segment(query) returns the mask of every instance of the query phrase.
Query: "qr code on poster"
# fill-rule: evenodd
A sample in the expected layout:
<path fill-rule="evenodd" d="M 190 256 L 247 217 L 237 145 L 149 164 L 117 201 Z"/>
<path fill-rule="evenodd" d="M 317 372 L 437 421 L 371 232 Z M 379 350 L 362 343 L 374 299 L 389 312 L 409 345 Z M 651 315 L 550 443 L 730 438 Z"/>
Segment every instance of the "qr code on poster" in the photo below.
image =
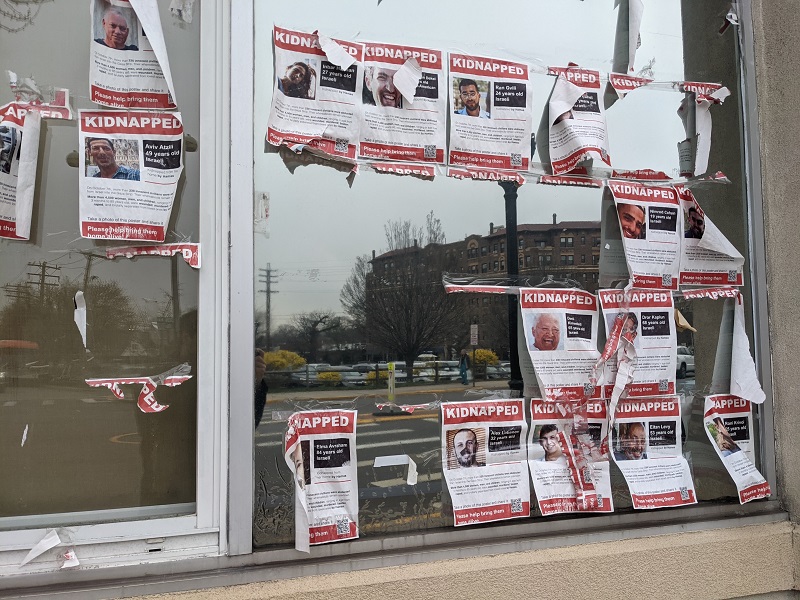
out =
<path fill-rule="evenodd" d="M 688 488 L 686 487 L 681 487 L 679 491 L 680 491 L 680 496 L 682 501 L 688 501 L 689 499 L 689 495 Z"/>
<path fill-rule="evenodd" d="M 334 151 L 338 153 L 342 153 L 346 154 L 348 152 L 348 148 L 349 144 L 347 139 L 337 138 L 335 141 L 335 146 Z"/>
<path fill-rule="evenodd" d="M 727 276 L 728 274 L 727 278 L 728 282 L 733 283 L 737 281 L 737 271 L 735 270 L 729 270 Z"/>
<path fill-rule="evenodd" d="M 521 498 L 515 498 L 510 500 L 511 512 L 512 514 L 519 513 L 523 513 L 523 504 Z"/>
<path fill-rule="evenodd" d="M 604 500 L 602 495 L 601 494 L 597 494 L 596 499 L 597 497 L 597 506 L 599 507 L 603 507 L 604 504 Z"/>
<path fill-rule="evenodd" d="M 670 380 L 664 379 L 658 381 L 658 391 L 661 392 L 669 392 L 669 381 Z"/>
<path fill-rule="evenodd" d="M 595 387 L 592 383 L 584 383 L 583 386 L 583 392 L 584 396 L 589 397 L 593 396 L 594 395 Z"/>
<path fill-rule="evenodd" d="M 521 167 L 522 165 L 522 161 L 521 154 L 519 153 L 512 153 L 510 159 L 510 163 L 512 167 Z"/>
<path fill-rule="evenodd" d="M 424 145 L 424 159 L 428 159 L 435 160 L 436 158 L 436 146 L 432 144 L 430 145 Z"/>
<path fill-rule="evenodd" d="M 673 283 L 673 276 L 672 274 L 668 274 L 664 273 L 666 274 L 662 274 L 662 287 L 664 288 L 668 288 L 672 287 Z"/>
<path fill-rule="evenodd" d="M 347 517 L 336 520 L 336 524 L 337 536 L 345 536 L 350 534 L 350 521 Z"/>

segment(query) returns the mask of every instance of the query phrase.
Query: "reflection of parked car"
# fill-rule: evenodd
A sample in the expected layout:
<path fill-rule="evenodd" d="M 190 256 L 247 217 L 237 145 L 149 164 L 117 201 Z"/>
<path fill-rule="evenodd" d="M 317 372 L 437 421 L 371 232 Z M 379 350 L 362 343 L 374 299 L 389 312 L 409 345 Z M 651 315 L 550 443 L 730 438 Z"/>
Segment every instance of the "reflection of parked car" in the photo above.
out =
<path fill-rule="evenodd" d="M 332 366 L 327 363 L 311 363 L 299 368 L 296 372 L 292 373 L 290 381 L 290 385 L 297 386 L 315 386 L 321 384 L 317 380 L 318 373 L 326 370 Z"/>
<path fill-rule="evenodd" d="M 676 371 L 678 379 L 682 379 L 686 377 L 687 373 L 695 374 L 695 365 L 693 352 L 694 351 L 685 346 L 678 346 L 677 349 Z"/>

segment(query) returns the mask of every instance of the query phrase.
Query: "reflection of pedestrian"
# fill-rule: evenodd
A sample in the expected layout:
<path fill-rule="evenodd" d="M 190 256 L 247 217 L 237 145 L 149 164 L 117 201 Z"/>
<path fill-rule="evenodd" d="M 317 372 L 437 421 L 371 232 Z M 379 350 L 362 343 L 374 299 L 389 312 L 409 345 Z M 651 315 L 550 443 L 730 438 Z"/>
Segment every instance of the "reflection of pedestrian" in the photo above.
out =
<path fill-rule="evenodd" d="M 687 238 L 702 239 L 704 232 L 704 218 L 700 211 L 695 206 L 691 206 L 688 211 L 688 216 L 689 228 L 684 232 L 684 237 Z"/>
<path fill-rule="evenodd" d="M 459 361 L 459 370 L 461 378 L 462 384 L 467 385 L 468 381 L 469 358 L 466 350 L 462 349 Z"/>
<path fill-rule="evenodd" d="M 314 68 L 306 63 L 298 61 L 288 66 L 283 77 L 278 78 L 278 89 L 285 95 L 289 97 L 308 99 L 315 99 L 316 73 Z"/>
<path fill-rule="evenodd" d="M 140 49 L 135 45 L 125 45 L 129 34 L 129 27 L 126 18 L 120 10 L 115 8 L 109 8 L 104 14 L 102 21 L 105 34 L 104 38 L 95 39 L 95 42 L 107 47 L 120 50 L 132 50 L 137 51 Z"/>
<path fill-rule="evenodd" d="M 489 119 L 490 115 L 487 111 L 483 110 L 480 105 L 481 95 L 476 81 L 472 79 L 460 79 L 459 86 L 460 97 L 464 107 L 454 112 L 456 114 Z"/>

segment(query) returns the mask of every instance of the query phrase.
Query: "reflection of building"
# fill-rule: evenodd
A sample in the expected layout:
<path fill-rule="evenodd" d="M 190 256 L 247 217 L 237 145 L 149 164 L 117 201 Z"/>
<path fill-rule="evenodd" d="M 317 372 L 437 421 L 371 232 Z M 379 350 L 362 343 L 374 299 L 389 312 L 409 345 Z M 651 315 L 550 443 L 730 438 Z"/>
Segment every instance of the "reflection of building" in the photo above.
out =
<path fill-rule="evenodd" d="M 574 221 L 558 222 L 554 213 L 552 224 L 519 224 L 516 251 L 511 260 L 517 260 L 519 274 L 528 278 L 531 286 L 550 276 L 555 280 L 574 280 L 581 287 L 591 292 L 597 292 L 600 243 L 600 221 Z M 372 276 L 367 279 L 368 290 L 378 277 L 384 285 L 401 284 L 401 271 L 413 262 L 418 268 L 427 267 L 432 282 L 439 281 L 442 271 L 488 277 L 501 277 L 507 274 L 508 257 L 505 227 L 496 227 L 490 223 L 488 235 L 475 234 L 456 242 L 396 250 L 372 257 Z M 508 351 L 507 306 L 504 296 L 489 294 L 467 294 L 458 296 L 462 324 L 457 329 L 468 333 L 470 324 L 479 323 L 480 346 L 489 347 L 504 355 Z"/>

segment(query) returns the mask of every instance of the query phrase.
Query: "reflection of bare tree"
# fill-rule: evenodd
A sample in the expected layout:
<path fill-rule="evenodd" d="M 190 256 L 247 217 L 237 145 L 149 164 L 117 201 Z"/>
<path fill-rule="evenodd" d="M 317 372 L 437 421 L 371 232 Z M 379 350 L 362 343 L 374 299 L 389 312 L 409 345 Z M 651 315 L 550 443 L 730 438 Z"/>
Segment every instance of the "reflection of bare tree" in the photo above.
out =
<path fill-rule="evenodd" d="M 430 212 L 425 227 L 415 226 L 409 221 L 390 221 L 384 227 L 389 250 L 380 256 L 383 267 L 379 273 L 371 269 L 366 257 L 359 257 L 340 295 L 344 309 L 354 322 L 365 328 L 369 341 L 394 353 L 405 361 L 408 377 L 412 377 L 413 363 L 421 351 L 440 345 L 446 345 L 461 322 L 461 315 L 454 300 L 445 294 L 441 281 L 441 273 L 451 268 L 455 257 L 449 257 L 438 250 L 446 242 L 440 221 Z"/>
<path fill-rule="evenodd" d="M 74 321 L 74 297 L 80 286 L 77 280 L 62 279 L 58 285 L 48 288 L 42 298 L 32 301 L 33 291 L 28 299 L 20 293 L 0 310 L 0 338 L 25 340 L 37 343 L 42 350 L 42 357 L 51 364 L 65 364 L 74 359 L 83 358 L 85 354 L 79 333 Z M 84 291 L 87 307 L 87 345 L 94 354 L 106 358 L 119 357 L 133 339 L 141 319 L 131 300 L 117 282 L 93 279 Z"/>
<path fill-rule="evenodd" d="M 315 311 L 299 314 L 292 317 L 292 325 L 299 339 L 303 344 L 307 353 L 308 361 L 312 363 L 317 362 L 317 356 L 320 348 L 322 335 L 327 332 L 335 330 L 342 326 L 341 318 L 336 316 L 332 311 L 328 310 L 322 311 Z"/>

